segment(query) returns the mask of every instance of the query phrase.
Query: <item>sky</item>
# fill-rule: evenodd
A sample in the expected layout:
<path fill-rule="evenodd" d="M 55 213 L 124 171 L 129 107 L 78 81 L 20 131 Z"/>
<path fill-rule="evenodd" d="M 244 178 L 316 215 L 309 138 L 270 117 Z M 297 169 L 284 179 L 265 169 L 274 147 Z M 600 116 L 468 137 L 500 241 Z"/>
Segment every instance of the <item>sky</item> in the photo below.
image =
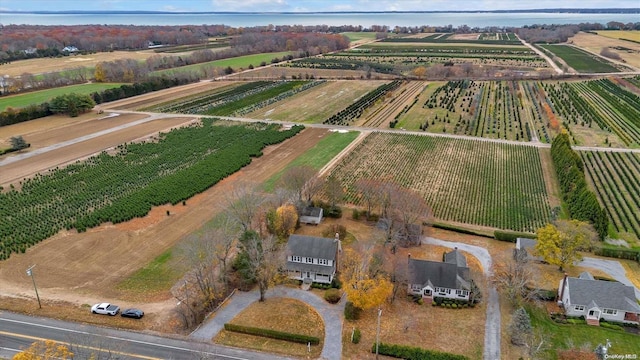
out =
<path fill-rule="evenodd" d="M 511 0 L 0 0 L 0 11 L 35 11 L 94 10 L 104 11 L 109 10 L 114 11 L 125 10 L 210 12 L 215 11 L 276 12 L 347 11 L 443 11 L 454 10 L 459 11 L 470 10 L 507 10 L 551 8 L 640 8 L 640 0 L 519 0 L 515 1 Z"/>

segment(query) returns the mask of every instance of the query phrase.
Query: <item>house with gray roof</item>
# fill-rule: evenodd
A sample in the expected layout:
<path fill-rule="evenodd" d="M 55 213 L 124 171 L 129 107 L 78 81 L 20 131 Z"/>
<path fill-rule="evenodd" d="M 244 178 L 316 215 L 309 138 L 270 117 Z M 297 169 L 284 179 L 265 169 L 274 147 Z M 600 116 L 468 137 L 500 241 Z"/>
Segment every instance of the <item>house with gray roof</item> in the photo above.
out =
<path fill-rule="evenodd" d="M 540 256 L 533 255 L 535 252 L 535 247 L 537 243 L 536 239 L 522 238 L 516 238 L 516 246 L 514 250 L 514 259 L 518 260 L 531 261 L 535 261 L 542 262 L 544 259 Z"/>
<path fill-rule="evenodd" d="M 617 322 L 639 324 L 640 310 L 635 294 L 634 288 L 615 281 L 596 280 L 590 273 L 584 272 L 577 278 L 565 276 L 560 282 L 558 292 L 559 305 L 563 307 L 567 316 L 579 317 L 584 316 L 588 324 L 598 325 L 601 319 Z"/>
<path fill-rule="evenodd" d="M 408 265 L 408 279 L 409 277 L 408 293 L 413 295 L 422 296 L 423 300 L 429 303 L 436 297 L 469 301 L 470 297 L 471 284 L 470 283 L 470 275 L 465 256 L 456 249 L 444 255 L 444 262 L 414 259 L 409 254 Z"/>
<path fill-rule="evenodd" d="M 318 237 L 298 235 L 294 234 L 289 237 L 287 244 L 287 257 L 286 266 L 287 274 L 290 278 L 305 281 L 328 284 L 332 282 L 336 274 L 339 246 L 339 238 L 334 239 Z"/>

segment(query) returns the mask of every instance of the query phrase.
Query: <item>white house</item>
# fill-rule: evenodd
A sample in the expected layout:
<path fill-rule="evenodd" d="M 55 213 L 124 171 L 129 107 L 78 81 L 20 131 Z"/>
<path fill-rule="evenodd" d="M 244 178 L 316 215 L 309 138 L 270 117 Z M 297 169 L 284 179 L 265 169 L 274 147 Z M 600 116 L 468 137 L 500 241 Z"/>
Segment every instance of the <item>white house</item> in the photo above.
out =
<path fill-rule="evenodd" d="M 470 283 L 469 270 L 464 255 L 456 249 L 445 254 L 443 262 L 414 259 L 409 255 L 408 271 L 409 281 L 408 290 L 409 294 L 420 295 L 428 303 L 432 301 L 436 297 L 469 301 L 470 297 L 470 293 L 471 287 Z"/>
<path fill-rule="evenodd" d="M 291 279 L 305 280 L 319 283 L 330 284 L 334 278 L 337 267 L 339 244 L 339 239 L 335 239 L 307 236 L 293 234 L 289 237 L 287 245 L 287 259 L 286 266 L 287 274 Z"/>
<path fill-rule="evenodd" d="M 577 278 L 565 276 L 560 282 L 558 292 L 559 305 L 563 307 L 566 315 L 577 317 L 584 316 L 588 324 L 599 325 L 600 319 L 617 322 L 639 324 L 640 308 L 636 300 L 634 288 L 615 281 L 595 280 L 589 272 L 584 272 Z"/>
<path fill-rule="evenodd" d="M 323 216 L 323 209 L 318 207 L 307 207 L 302 210 L 299 220 L 301 222 L 299 223 L 312 224 L 318 225 L 322 220 Z"/>

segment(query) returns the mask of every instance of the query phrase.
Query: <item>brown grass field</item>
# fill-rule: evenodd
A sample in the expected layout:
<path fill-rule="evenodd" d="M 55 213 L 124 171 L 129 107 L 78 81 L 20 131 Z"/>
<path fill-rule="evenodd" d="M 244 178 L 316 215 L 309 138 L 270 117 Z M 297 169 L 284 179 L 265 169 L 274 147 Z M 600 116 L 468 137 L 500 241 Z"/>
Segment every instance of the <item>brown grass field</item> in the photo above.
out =
<path fill-rule="evenodd" d="M 601 50 L 606 47 L 610 50 L 618 54 L 626 63 L 628 65 L 635 67 L 636 69 L 640 69 L 640 43 L 635 43 L 630 41 L 626 41 L 615 38 L 600 35 L 600 33 L 597 35 L 589 33 L 580 32 L 568 40 L 578 47 L 584 48 L 596 54 L 600 54 Z M 619 47 L 628 49 L 630 50 L 623 50 L 615 49 L 615 47 Z M 640 32 L 635 32 L 639 34 Z"/>
<path fill-rule="evenodd" d="M 621 30 L 604 30 L 600 31 L 596 31 L 598 35 L 603 36 L 614 39 L 627 39 L 635 41 L 640 41 L 640 31 L 636 30 L 629 31 Z"/>
<path fill-rule="evenodd" d="M 151 50 L 142 50 L 140 51 L 120 51 L 106 52 L 84 55 L 78 55 L 55 58 L 41 58 L 16 61 L 9 64 L 0 65 L 0 72 L 14 77 L 26 73 L 37 74 L 75 69 L 81 67 L 94 67 L 97 63 L 107 61 L 112 61 L 120 59 L 126 59 L 145 60 L 150 57 L 156 55 L 160 55 Z"/>
<path fill-rule="evenodd" d="M 271 119 L 275 120 L 314 123 L 320 123 L 334 114 L 343 109 L 368 92 L 385 83 L 384 81 L 363 81 L 339 80 L 337 81 L 329 81 L 321 85 L 289 98 L 253 112 L 246 115 L 246 117 L 257 119 Z"/>

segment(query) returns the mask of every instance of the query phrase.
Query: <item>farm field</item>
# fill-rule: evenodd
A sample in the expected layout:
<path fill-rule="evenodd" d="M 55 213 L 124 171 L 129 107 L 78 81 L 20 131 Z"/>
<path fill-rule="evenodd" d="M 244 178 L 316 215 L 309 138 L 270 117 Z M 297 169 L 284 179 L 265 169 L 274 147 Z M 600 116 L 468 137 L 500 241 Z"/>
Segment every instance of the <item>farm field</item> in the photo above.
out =
<path fill-rule="evenodd" d="M 94 92 L 99 92 L 103 90 L 118 87 L 124 84 L 119 83 L 86 83 L 88 84 L 83 84 L 67 86 L 15 95 L 0 97 L 0 111 L 4 111 L 8 107 L 18 108 L 25 107 L 32 104 L 40 104 L 46 102 L 54 97 L 70 93 L 75 93 L 88 95 Z"/>
<path fill-rule="evenodd" d="M 316 87 L 296 95 L 247 114 L 245 116 L 250 118 L 259 119 L 271 119 L 276 120 L 309 123 L 320 123 L 327 118 L 338 112 L 370 91 L 385 83 L 382 81 L 367 81 L 340 80 L 336 81 L 328 81 Z"/>
<path fill-rule="evenodd" d="M 153 134 L 179 126 L 191 120 L 186 117 L 169 116 L 163 119 L 152 120 L 138 125 L 111 132 L 89 140 L 72 143 L 66 146 L 39 153 L 29 158 L 1 165 L 0 180 L 0 186 L 7 187 L 9 183 L 14 183 L 37 173 L 79 160 L 98 153 L 103 150 L 115 147 L 123 143 L 132 141 L 147 137 L 149 134 Z M 68 133 L 55 131 L 60 134 L 60 138 L 47 137 L 46 133 L 32 134 L 35 139 L 44 138 L 43 142 L 54 145 L 71 138 L 71 140 L 92 134 L 91 125 L 85 126 L 71 126 L 67 128 Z M 118 122 L 128 123 L 139 119 L 139 115 L 124 115 Z M 11 153 L 7 156 L 3 156 L 3 161 L 10 160 L 15 153 Z M 25 140 L 29 141 L 30 137 L 26 136 Z"/>
<path fill-rule="evenodd" d="M 620 70 L 611 63 L 602 58 L 584 51 L 568 45 L 540 45 L 540 47 L 562 59 L 567 65 L 579 73 L 602 73 L 619 72 Z"/>
<path fill-rule="evenodd" d="M 522 44 L 517 38 L 514 33 L 473 33 L 465 34 L 443 33 L 426 33 L 420 34 L 399 37 L 387 38 L 380 42 L 404 42 L 427 43 L 460 43 L 479 44 L 502 45 L 520 45 Z"/>
<path fill-rule="evenodd" d="M 640 42 L 640 31 L 636 30 L 631 31 L 617 30 L 602 30 L 600 31 L 596 31 L 598 35 L 613 39 L 626 39 Z"/>
<path fill-rule="evenodd" d="M 615 232 L 622 238 L 640 240 L 640 155 L 631 153 L 618 153 L 593 151 L 589 152 L 579 152 L 585 165 L 585 172 L 594 191 L 605 208 Z"/>
<path fill-rule="evenodd" d="M 513 230 L 532 232 L 550 220 L 550 207 L 538 148 L 505 144 L 404 134 L 373 133 L 368 136 L 330 171 L 330 175 L 339 178 L 347 192 L 347 201 L 356 205 L 363 205 L 356 192 L 355 183 L 360 179 L 383 179 L 417 191 L 432 208 L 435 218 L 444 221 Z"/>
<path fill-rule="evenodd" d="M 38 264 L 38 287 L 41 297 L 68 301 L 79 306 L 83 303 L 93 303 L 106 299 L 129 299 L 118 303 L 150 309 L 161 307 L 166 311 L 174 308 L 176 301 L 167 293 L 158 298 L 150 299 L 138 290 L 129 292 L 115 286 L 145 265 L 165 252 L 187 235 L 195 231 L 224 209 L 226 195 L 241 181 L 252 181 L 258 184 L 282 169 L 291 161 L 316 144 L 328 131 L 324 129 L 307 129 L 285 142 L 264 148 L 264 156 L 253 159 L 249 165 L 205 191 L 187 200 L 185 205 L 165 205 L 153 208 L 147 216 L 116 225 L 106 224 L 83 233 L 64 230 L 31 248 L 25 254 L 14 254 L 7 260 L 2 261 L 3 265 L 0 269 L 0 296 L 28 293 L 32 295 L 33 286 L 24 280 L 24 269 L 34 263 Z M 169 300 L 168 304 L 148 302 Z M 171 217 L 164 214 L 167 210 L 171 212 Z"/>
<path fill-rule="evenodd" d="M 568 40 L 578 47 L 586 49 L 594 53 L 599 54 L 603 48 L 607 48 L 611 51 L 617 54 L 625 61 L 627 65 L 640 69 L 640 43 L 622 40 L 617 37 L 613 34 L 609 34 L 610 31 L 603 31 L 596 34 L 580 32 Z M 623 31 L 622 33 L 628 33 L 626 36 L 633 34 L 640 35 L 640 31 L 632 32 Z M 619 34 L 621 38 L 625 34 Z M 611 32 L 617 33 L 615 30 Z M 640 39 L 635 41 L 640 42 Z"/>
<path fill-rule="evenodd" d="M 0 70 L 3 75 L 6 74 L 12 77 L 18 76 L 24 73 L 37 74 L 82 68 L 93 68 L 98 62 L 111 61 L 123 59 L 145 60 L 150 57 L 157 55 L 153 50 L 142 50 L 140 51 L 120 51 L 106 52 L 84 55 L 78 55 L 56 58 L 47 58 L 31 59 L 16 61 L 8 64 L 0 65 Z"/>
<path fill-rule="evenodd" d="M 251 65 L 258 67 L 263 62 L 270 64 L 272 59 L 277 58 L 281 59 L 293 53 L 289 51 L 282 52 L 266 53 L 242 56 L 203 63 L 184 66 L 176 68 L 155 71 L 153 74 L 162 75 L 170 75 L 183 72 L 201 72 L 203 68 L 210 68 L 214 67 L 221 68 L 225 68 L 230 67 L 236 71 L 242 69 L 246 69 Z"/>

